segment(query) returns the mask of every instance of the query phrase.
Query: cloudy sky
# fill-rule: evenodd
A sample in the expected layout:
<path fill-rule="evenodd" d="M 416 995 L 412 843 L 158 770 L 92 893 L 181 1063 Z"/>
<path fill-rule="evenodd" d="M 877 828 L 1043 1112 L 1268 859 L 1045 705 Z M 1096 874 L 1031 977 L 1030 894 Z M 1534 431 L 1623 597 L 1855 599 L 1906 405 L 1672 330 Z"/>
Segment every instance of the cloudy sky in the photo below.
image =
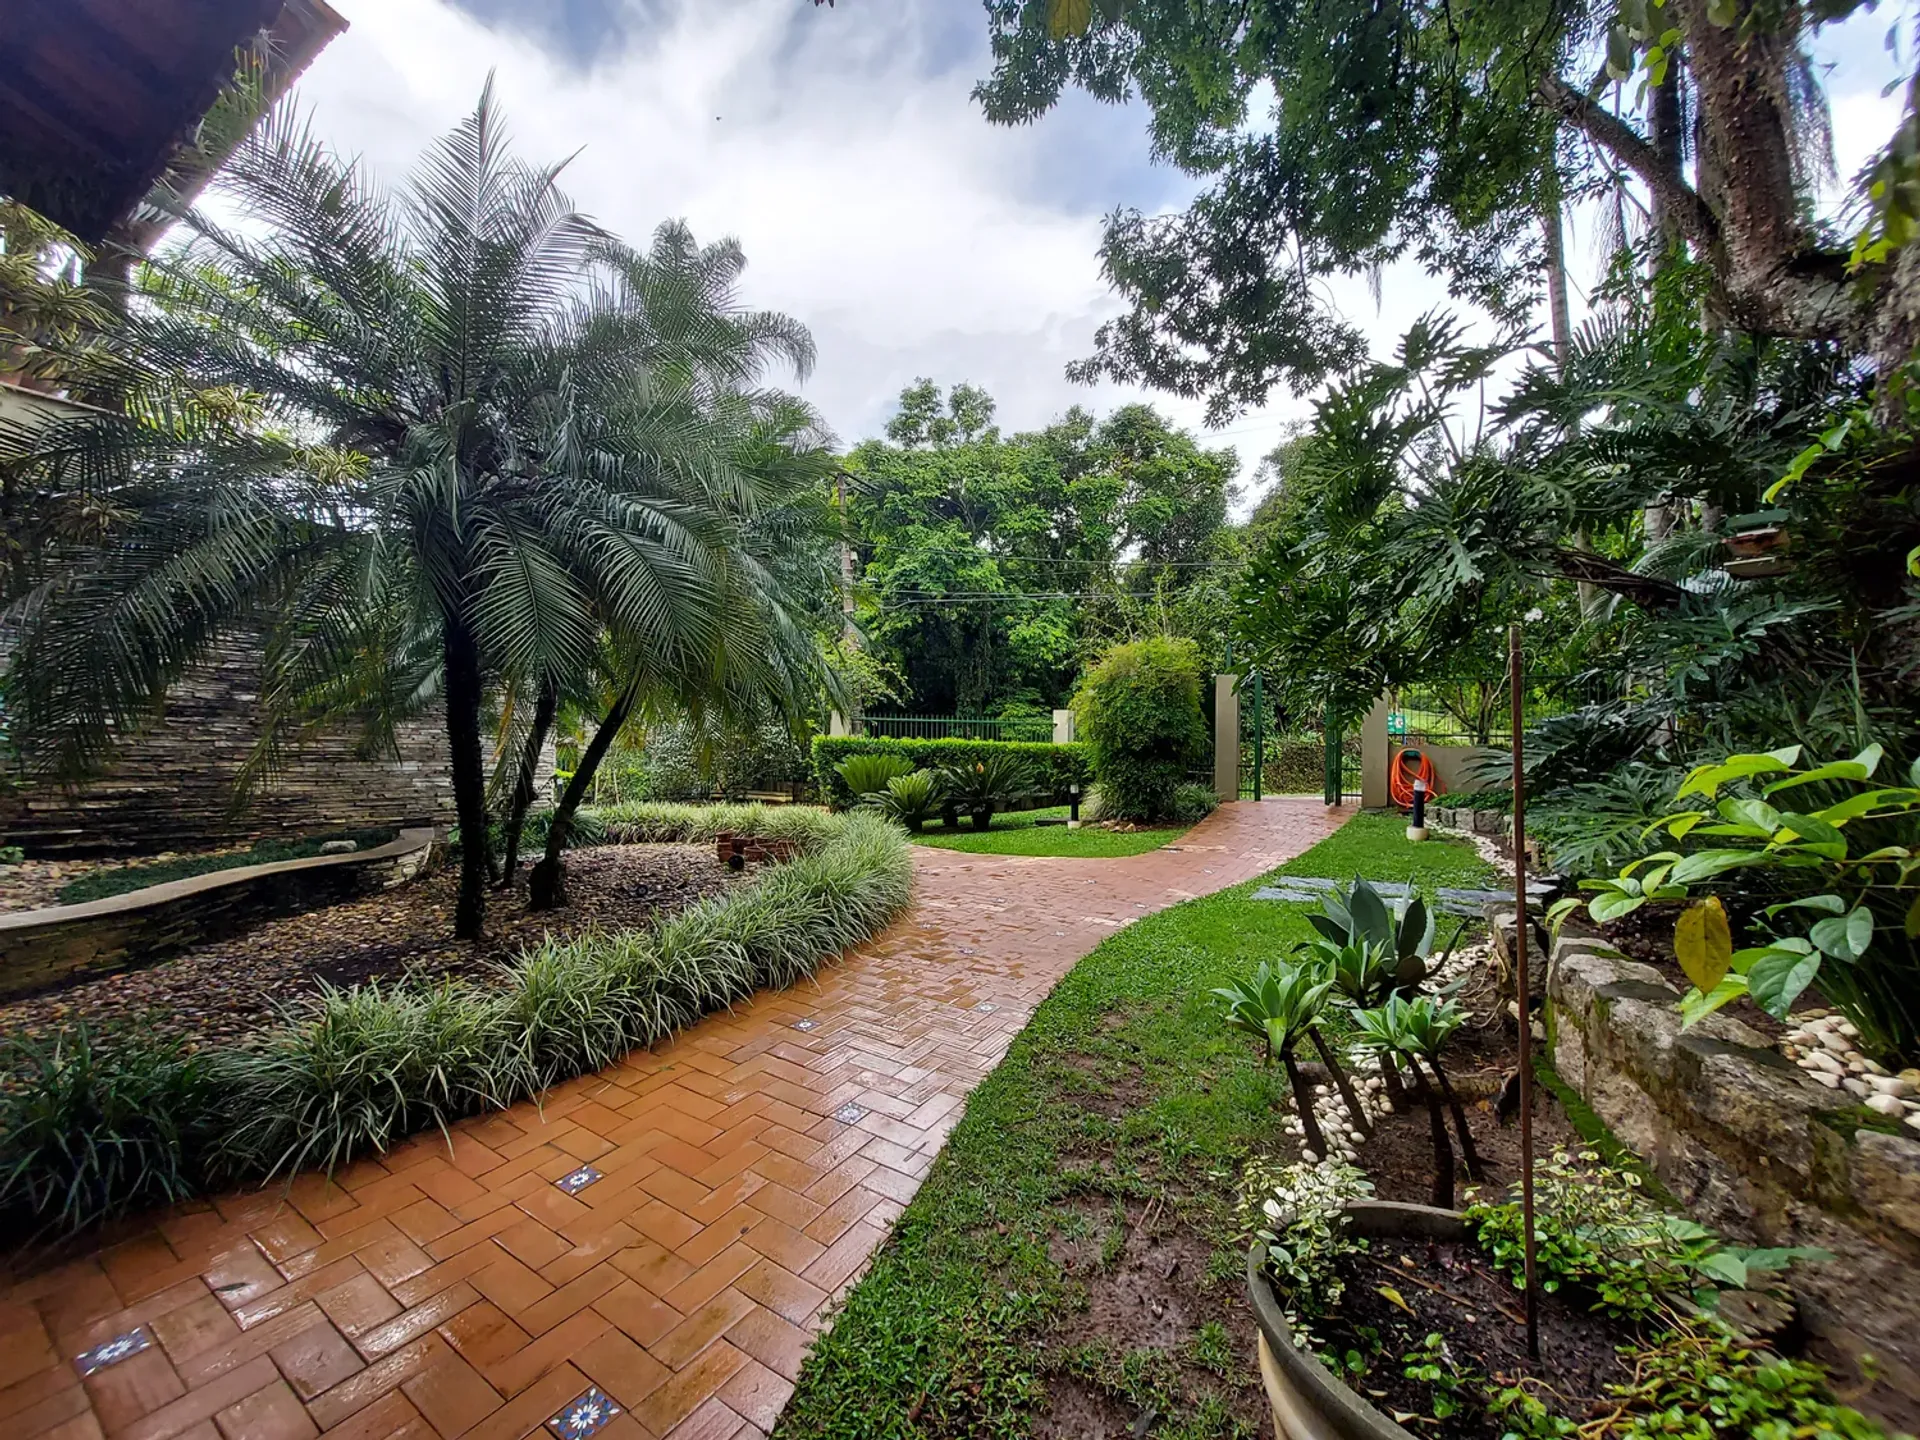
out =
<path fill-rule="evenodd" d="M 987 125 L 968 93 L 988 67 L 985 18 L 974 0 L 841 0 L 832 10 L 799 0 L 332 0 L 352 26 L 311 68 L 300 92 L 321 134 L 397 179 L 422 146 L 470 109 L 488 71 L 494 71 L 521 154 L 542 161 L 577 152 L 566 181 L 579 206 L 627 237 L 640 240 L 664 217 L 684 217 L 701 239 L 737 235 L 749 256 L 749 301 L 795 314 L 814 330 L 821 361 L 805 391 L 847 443 L 877 432 L 901 386 L 920 375 L 987 386 L 1008 429 L 1040 425 L 1076 401 L 1104 409 L 1133 393 L 1068 384 L 1064 364 L 1089 352 L 1095 327 L 1119 308 L 1100 278 L 1096 253 L 1102 215 L 1123 203 L 1150 211 L 1183 205 L 1191 182 L 1149 162 L 1143 107 L 1102 107 L 1075 93 L 1040 124 L 1011 131 Z M 1900 11 L 1885 3 L 1821 37 L 1841 176 L 1850 175 L 1890 134 L 1899 100 L 1881 93 L 1900 68 L 1883 43 Z M 1413 270 L 1388 275 L 1379 309 L 1363 286 L 1336 287 L 1329 296 L 1385 345 L 1444 293 Z M 1252 465 L 1306 401 L 1283 394 L 1214 434 Z M 1198 426 L 1199 406 L 1152 396 L 1171 415 Z"/>

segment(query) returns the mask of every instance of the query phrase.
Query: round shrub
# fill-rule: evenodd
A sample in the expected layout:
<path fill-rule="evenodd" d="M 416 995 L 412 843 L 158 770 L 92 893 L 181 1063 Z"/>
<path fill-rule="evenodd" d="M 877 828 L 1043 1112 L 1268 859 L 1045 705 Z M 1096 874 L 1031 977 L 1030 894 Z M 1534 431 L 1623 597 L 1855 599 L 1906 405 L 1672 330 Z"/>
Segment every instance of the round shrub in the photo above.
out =
<path fill-rule="evenodd" d="M 1115 646 L 1086 676 L 1073 700 L 1077 732 L 1089 748 L 1094 776 L 1102 791 L 1102 813 L 1109 818 L 1149 822 L 1173 817 L 1176 792 L 1193 768 L 1208 762 L 1209 736 L 1200 708 L 1205 666 L 1199 647 L 1191 640 L 1160 637 Z"/>

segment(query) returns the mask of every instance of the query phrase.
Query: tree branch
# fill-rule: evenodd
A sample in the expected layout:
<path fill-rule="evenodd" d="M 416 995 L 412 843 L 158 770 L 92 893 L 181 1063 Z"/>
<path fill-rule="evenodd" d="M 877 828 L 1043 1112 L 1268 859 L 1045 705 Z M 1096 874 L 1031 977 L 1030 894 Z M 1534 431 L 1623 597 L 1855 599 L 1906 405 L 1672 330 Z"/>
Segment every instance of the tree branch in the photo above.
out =
<path fill-rule="evenodd" d="M 1705 251 L 1715 248 L 1720 242 L 1720 224 L 1702 197 L 1665 165 L 1653 146 L 1623 121 L 1588 96 L 1569 87 L 1555 75 L 1542 76 L 1537 87 L 1543 101 L 1638 176 L 1666 206 L 1690 242 Z"/>
<path fill-rule="evenodd" d="M 1550 558 L 1559 574 L 1568 579 L 1624 596 L 1646 610 L 1655 611 L 1673 608 L 1685 598 L 1686 592 L 1679 586 L 1657 577 L 1640 574 L 1592 552 L 1566 547 L 1553 549 Z"/>

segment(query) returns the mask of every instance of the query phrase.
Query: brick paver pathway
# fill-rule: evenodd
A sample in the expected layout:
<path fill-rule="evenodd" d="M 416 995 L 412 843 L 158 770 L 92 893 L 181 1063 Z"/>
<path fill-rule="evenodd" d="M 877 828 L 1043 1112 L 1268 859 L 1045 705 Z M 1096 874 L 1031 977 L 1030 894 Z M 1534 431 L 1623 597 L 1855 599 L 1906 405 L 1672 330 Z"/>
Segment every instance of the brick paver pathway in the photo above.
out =
<path fill-rule="evenodd" d="M 13 1283 L 0 1299 L 0 1434 L 11 1440 L 296 1440 L 323 1432 L 334 1440 L 524 1440 L 593 1386 L 623 1411 L 598 1433 L 608 1440 L 743 1440 L 771 1429 L 829 1301 L 850 1285 L 926 1173 L 965 1101 L 1051 986 L 1104 936 L 1143 914 L 1253 876 L 1308 848 L 1346 818 L 1309 800 L 1227 805 L 1173 848 L 1115 861 L 1028 859 L 917 849 L 918 905 L 904 920 L 809 983 L 705 1020 L 668 1045 L 548 1092 L 542 1103 L 475 1119 L 339 1174 L 174 1209 L 92 1256 Z M 131 1332 L 145 1348 L 82 1375 L 84 1353 Z M 572 1196 L 558 1184 L 586 1165 L 600 1175 Z"/>

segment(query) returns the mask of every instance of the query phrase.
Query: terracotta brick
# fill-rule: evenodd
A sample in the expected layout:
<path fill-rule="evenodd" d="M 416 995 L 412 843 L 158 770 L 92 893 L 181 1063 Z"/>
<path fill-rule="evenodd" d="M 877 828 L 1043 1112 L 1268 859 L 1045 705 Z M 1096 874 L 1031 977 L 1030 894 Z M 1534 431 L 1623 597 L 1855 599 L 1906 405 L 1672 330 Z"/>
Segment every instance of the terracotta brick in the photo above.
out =
<path fill-rule="evenodd" d="M 639 1242 L 640 1237 L 622 1222 L 616 1222 L 540 1269 L 541 1278 L 550 1284 L 562 1286 Z"/>
<path fill-rule="evenodd" d="M 716 1396 L 705 1402 L 671 1431 L 665 1440 L 750 1440 L 761 1433 Z"/>
<path fill-rule="evenodd" d="M 826 1207 L 824 1202 L 813 1201 L 777 1183 L 769 1182 L 755 1191 L 753 1198 L 754 1208 L 770 1218 L 799 1230 L 817 1218 Z"/>
<path fill-rule="evenodd" d="M 465 1282 L 459 1283 L 379 1325 L 352 1337 L 356 1347 L 364 1357 L 372 1358 L 382 1355 L 452 1319 L 470 1306 L 484 1302 L 478 1292 Z"/>
<path fill-rule="evenodd" d="M 371 1406 L 450 1352 L 447 1342 L 437 1333 L 430 1333 L 387 1354 L 353 1374 L 309 1402 L 308 1409 L 323 1432 L 328 1433 L 350 1417 Z"/>
<path fill-rule="evenodd" d="M 759 1262 L 763 1258 L 745 1244 L 734 1244 L 664 1294 L 661 1298 L 684 1314 L 706 1302 Z"/>
<path fill-rule="evenodd" d="M 742 1237 L 743 1241 L 759 1253 L 791 1271 L 802 1271 L 825 1250 L 824 1245 L 786 1224 L 769 1219 L 754 1227 Z"/>
<path fill-rule="evenodd" d="M 801 1273 L 803 1278 L 831 1292 L 859 1271 L 871 1254 L 886 1238 L 886 1232 L 863 1222 L 850 1229 Z"/>
<path fill-rule="evenodd" d="M 280 1371 L 302 1399 L 311 1399 L 364 1368 L 364 1363 L 351 1344 L 329 1323 L 322 1320 L 300 1334 L 275 1347 L 270 1353 Z"/>
<path fill-rule="evenodd" d="M 354 1257 L 346 1256 L 301 1276 L 238 1307 L 233 1312 L 234 1319 L 242 1329 L 249 1329 L 262 1322 L 308 1302 L 364 1273 L 364 1269 Z"/>
<path fill-rule="evenodd" d="M 115 1434 L 115 1440 L 171 1440 L 188 1435 L 197 1427 L 205 1426 L 205 1432 L 218 1436 L 211 1420 L 219 1412 L 276 1382 L 279 1378 L 271 1360 L 263 1355 L 190 1391 L 124 1429 L 115 1431 L 109 1423 L 106 1427 Z"/>
<path fill-rule="evenodd" d="M 238 1336 L 183 1360 L 179 1365 L 181 1376 L 191 1388 L 269 1353 L 274 1347 L 303 1333 L 314 1326 L 327 1324 L 316 1303 L 306 1302 L 276 1315 L 242 1331 Z"/>
<path fill-rule="evenodd" d="M 762 1260 L 734 1282 L 735 1287 L 758 1303 L 797 1324 L 819 1313 L 826 1303 L 828 1292 L 790 1272 L 771 1260 Z"/>
<path fill-rule="evenodd" d="M 671 1369 L 681 1369 L 723 1335 L 730 1327 L 752 1310 L 755 1303 L 737 1289 L 730 1287 L 687 1314 L 684 1320 L 648 1347 L 653 1356 Z"/>
<path fill-rule="evenodd" d="M 304 1407 L 285 1382 L 276 1382 L 215 1414 L 214 1421 L 225 1440 L 311 1440 L 320 1433 Z"/>
<path fill-rule="evenodd" d="M 372 1274 L 363 1272 L 340 1285 L 320 1293 L 315 1300 L 336 1329 L 351 1340 L 398 1315 L 402 1308 Z"/>
<path fill-rule="evenodd" d="M 630 1411 L 669 1378 L 670 1372 L 660 1359 L 618 1330 L 608 1330 L 578 1351 L 572 1362 L 595 1384 Z"/>
<path fill-rule="evenodd" d="M 358 1252 L 356 1257 L 383 1286 L 390 1287 L 430 1269 L 434 1262 L 411 1234 L 404 1231 L 381 1239 Z M 393 1217 L 396 1227 L 407 1212 L 403 1211 Z"/>
<path fill-rule="evenodd" d="M 718 1390 L 718 1397 L 750 1423 L 768 1431 L 772 1428 L 794 1388 L 793 1382 L 750 1357 Z"/>
<path fill-rule="evenodd" d="M 761 1364 L 789 1380 L 796 1380 L 810 1344 L 810 1338 L 806 1331 L 769 1309 L 757 1305 L 727 1332 L 725 1339 Z"/>
<path fill-rule="evenodd" d="M 542 1334 L 592 1303 L 602 1295 L 622 1284 L 632 1283 L 610 1265 L 601 1265 L 594 1268 L 515 1315 L 518 1323 L 532 1335 Z"/>
<path fill-rule="evenodd" d="M 433 1433 L 410 1402 L 397 1388 L 393 1388 L 345 1417 L 324 1431 L 327 1440 L 394 1440 L 404 1435 L 410 1440 L 434 1440 Z M 426 1434 L 420 1435 L 410 1427 L 423 1427 Z"/>
<path fill-rule="evenodd" d="M 90 1412 L 80 1414 L 37 1434 L 36 1440 L 103 1440 L 104 1433 L 97 1418 Z M 22 1432 L 30 1435 L 36 1432 Z"/>
<path fill-rule="evenodd" d="M 680 1322 L 684 1316 L 646 1288 L 630 1280 L 623 1280 L 621 1284 L 594 1302 L 594 1309 L 611 1321 L 624 1333 L 641 1345 L 650 1345 Z"/>
<path fill-rule="evenodd" d="M 571 1249 L 570 1243 L 538 1220 L 528 1217 L 494 1235 L 495 1243 L 525 1265 L 537 1271 Z"/>
<path fill-rule="evenodd" d="M 541 1428 L 546 1420 L 589 1387 L 579 1370 L 568 1364 L 547 1373 L 522 1393 L 513 1397 L 464 1435 L 460 1440 L 522 1440 L 526 1437 L 546 1434 Z"/>
<path fill-rule="evenodd" d="M 187 1394 L 187 1388 L 162 1349 L 156 1346 L 96 1372 L 83 1381 L 94 1412 L 108 1432 L 119 1431 Z"/>
<path fill-rule="evenodd" d="M 217 1345 L 231 1341 L 240 1334 L 240 1326 L 220 1300 L 210 1293 L 203 1293 L 198 1298 L 153 1320 L 149 1328 L 176 1364 Z"/>
<path fill-rule="evenodd" d="M 64 1361 L 43 1367 L 35 1374 L 0 1391 L 0 1435 L 32 1435 L 88 1410 L 87 1395 L 75 1370 Z"/>
<path fill-rule="evenodd" d="M 822 1214 L 804 1228 L 802 1233 L 807 1237 L 825 1245 L 832 1245 L 884 1199 L 880 1194 L 863 1186 L 855 1186 L 829 1205 Z"/>
<path fill-rule="evenodd" d="M 680 1257 L 696 1267 L 703 1265 L 728 1247 L 743 1240 L 755 1227 L 765 1223 L 766 1217 L 748 1204 L 742 1204 L 736 1206 L 674 1249 Z"/>
<path fill-rule="evenodd" d="M 475 1272 L 471 1281 L 475 1289 L 508 1313 L 515 1314 L 551 1294 L 554 1289 L 534 1272 L 511 1257 L 501 1254 L 489 1266 Z"/>
<path fill-rule="evenodd" d="M 625 1222 L 639 1233 L 669 1249 L 677 1249 L 698 1235 L 703 1227 L 679 1210 L 664 1201 L 655 1200 L 631 1213 Z"/>
<path fill-rule="evenodd" d="M 605 1318 L 589 1307 L 531 1341 L 515 1352 L 485 1369 L 487 1376 L 503 1394 L 512 1397 L 524 1390 L 543 1375 L 569 1361 L 575 1352 L 612 1328 Z"/>
<path fill-rule="evenodd" d="M 403 1384 L 402 1390 L 441 1437 L 455 1437 L 463 1434 L 503 1404 L 502 1398 L 473 1367 L 456 1354 L 449 1353 L 442 1356 L 421 1373 Z"/>
<path fill-rule="evenodd" d="M 459 1312 L 439 1327 L 439 1332 L 466 1359 L 483 1370 L 518 1352 L 528 1344 L 531 1337 L 514 1321 L 490 1302 L 483 1300 Z"/>
<path fill-rule="evenodd" d="M 748 1362 L 748 1357 L 723 1340 L 706 1349 L 693 1363 L 676 1373 L 635 1408 L 636 1418 L 657 1434 L 666 1435 L 702 1405 L 714 1397 L 717 1389 Z"/>

